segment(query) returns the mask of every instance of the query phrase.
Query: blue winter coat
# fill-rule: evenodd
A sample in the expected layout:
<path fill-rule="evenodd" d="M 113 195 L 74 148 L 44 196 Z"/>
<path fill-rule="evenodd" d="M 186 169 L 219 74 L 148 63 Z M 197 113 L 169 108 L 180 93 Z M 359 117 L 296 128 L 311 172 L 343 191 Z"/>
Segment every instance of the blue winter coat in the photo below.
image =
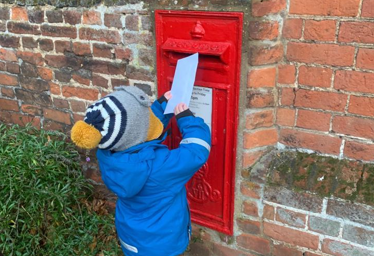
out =
<path fill-rule="evenodd" d="M 177 116 L 177 122 L 183 138 L 178 149 L 170 150 L 161 143 L 165 138 L 142 143 L 120 152 L 113 152 L 106 150 L 98 150 L 97 155 L 103 180 L 108 188 L 118 196 L 116 208 L 116 229 L 121 242 L 122 248 L 126 256 L 175 256 L 183 253 L 188 246 L 191 227 L 189 210 L 186 193 L 185 185 L 207 160 L 209 155 L 211 141 L 209 128 L 201 118 L 194 117 L 188 109 Z M 156 101 L 152 106 L 153 111 L 166 127 L 172 115 L 163 115 L 166 102 Z"/>

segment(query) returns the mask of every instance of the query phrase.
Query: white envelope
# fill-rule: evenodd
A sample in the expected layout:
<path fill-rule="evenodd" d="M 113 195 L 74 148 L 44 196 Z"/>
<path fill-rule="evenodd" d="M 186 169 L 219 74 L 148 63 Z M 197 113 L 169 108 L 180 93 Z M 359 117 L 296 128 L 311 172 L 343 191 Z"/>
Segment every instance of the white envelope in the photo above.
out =
<path fill-rule="evenodd" d="M 196 76 L 196 74 L 198 63 L 198 53 L 189 56 L 178 60 L 174 77 L 171 90 L 172 98 L 169 100 L 164 113 L 165 114 L 173 113 L 176 106 L 180 103 L 184 103 L 189 106 L 190 101 Z"/>

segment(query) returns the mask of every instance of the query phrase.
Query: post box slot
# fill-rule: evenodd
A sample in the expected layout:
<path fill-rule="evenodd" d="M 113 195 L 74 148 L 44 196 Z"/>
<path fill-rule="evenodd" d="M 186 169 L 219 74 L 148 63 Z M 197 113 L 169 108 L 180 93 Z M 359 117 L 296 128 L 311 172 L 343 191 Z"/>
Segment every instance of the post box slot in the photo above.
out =
<path fill-rule="evenodd" d="M 212 56 L 217 56 L 226 66 L 229 62 L 230 55 L 230 43 L 220 42 L 199 41 L 168 38 L 165 43 L 161 47 L 163 51 L 168 52 L 175 52 L 187 54 L 192 54 L 197 52 L 202 55 L 208 55 L 205 57 Z"/>

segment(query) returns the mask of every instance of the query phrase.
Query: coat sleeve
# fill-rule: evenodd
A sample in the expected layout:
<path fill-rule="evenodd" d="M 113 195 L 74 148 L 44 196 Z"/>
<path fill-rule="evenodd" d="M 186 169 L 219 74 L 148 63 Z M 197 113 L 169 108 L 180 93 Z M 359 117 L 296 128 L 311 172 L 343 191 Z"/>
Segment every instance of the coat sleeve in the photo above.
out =
<path fill-rule="evenodd" d="M 170 151 L 169 152 L 161 168 L 162 176 L 159 177 L 159 182 L 161 182 L 172 190 L 179 191 L 190 179 L 207 161 L 209 156 L 211 145 L 211 137 L 209 127 L 204 122 L 202 118 L 194 117 L 190 110 L 187 110 L 176 116 L 177 120 L 178 126 L 182 134 L 182 139 L 178 148 Z"/>
<path fill-rule="evenodd" d="M 168 125 L 170 120 L 173 116 L 173 114 L 168 114 L 164 115 L 164 112 L 167 104 L 167 100 L 164 95 L 152 104 L 151 109 L 158 119 L 159 118 L 162 123 L 163 123 L 165 129 Z"/>

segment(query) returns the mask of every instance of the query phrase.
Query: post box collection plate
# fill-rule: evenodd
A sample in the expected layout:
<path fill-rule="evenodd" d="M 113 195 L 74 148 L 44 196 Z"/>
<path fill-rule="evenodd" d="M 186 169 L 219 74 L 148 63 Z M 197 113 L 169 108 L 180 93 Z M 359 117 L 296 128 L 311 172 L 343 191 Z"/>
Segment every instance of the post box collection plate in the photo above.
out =
<path fill-rule="evenodd" d="M 178 59 L 199 52 L 199 60 L 193 92 L 190 104 L 191 111 L 203 118 L 210 128 L 212 137 L 212 146 L 209 160 L 193 177 L 187 184 L 187 194 L 190 206 L 192 221 L 196 223 L 216 230 L 226 234 L 233 235 L 233 224 L 235 184 L 235 172 L 238 118 L 238 105 L 240 81 L 240 70 L 243 14 L 238 12 L 216 12 L 155 10 L 156 29 L 156 42 L 158 91 L 160 95 L 170 90 Z M 167 142 L 171 148 L 178 147 L 181 138 L 174 119 L 171 124 L 172 136 Z"/>

